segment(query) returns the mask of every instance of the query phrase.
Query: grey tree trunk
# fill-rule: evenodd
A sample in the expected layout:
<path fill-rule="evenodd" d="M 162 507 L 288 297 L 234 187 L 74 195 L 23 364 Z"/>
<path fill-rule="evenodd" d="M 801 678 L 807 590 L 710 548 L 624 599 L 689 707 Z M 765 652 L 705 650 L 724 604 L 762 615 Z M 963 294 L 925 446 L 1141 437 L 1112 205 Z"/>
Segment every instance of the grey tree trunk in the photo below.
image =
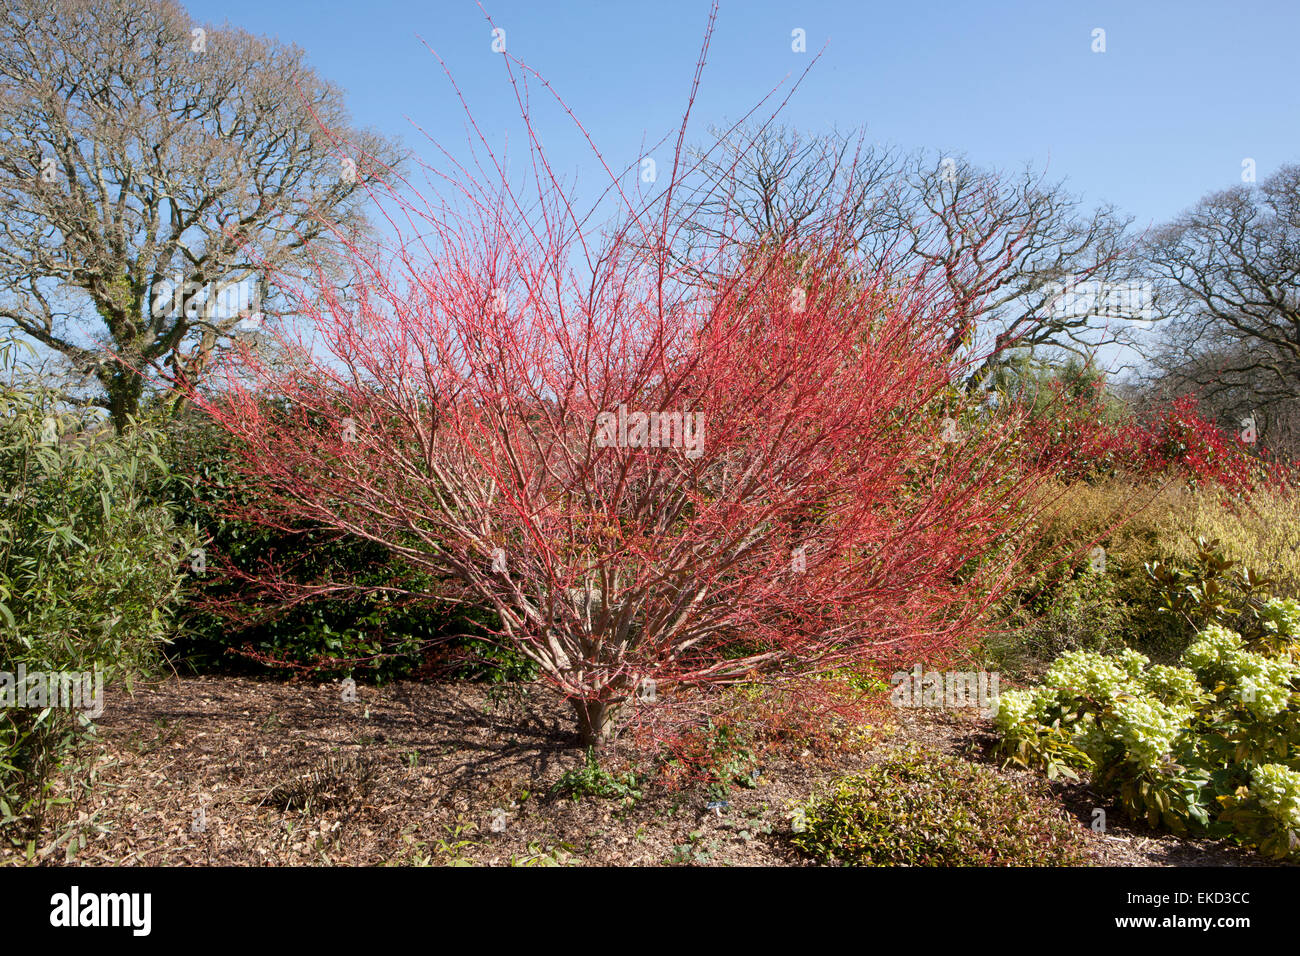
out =
<path fill-rule="evenodd" d="M 613 722 L 617 707 L 606 702 L 575 699 L 571 701 L 574 708 L 577 722 L 580 747 L 591 748 L 599 752 L 604 749 L 609 742 L 613 727 Z"/>

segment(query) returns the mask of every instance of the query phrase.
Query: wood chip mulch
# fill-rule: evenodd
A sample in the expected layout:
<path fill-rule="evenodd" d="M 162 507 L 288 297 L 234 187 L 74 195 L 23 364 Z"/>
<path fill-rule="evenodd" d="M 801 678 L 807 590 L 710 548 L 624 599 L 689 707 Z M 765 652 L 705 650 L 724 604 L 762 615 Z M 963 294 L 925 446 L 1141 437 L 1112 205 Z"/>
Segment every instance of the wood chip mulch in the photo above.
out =
<path fill-rule="evenodd" d="M 966 712 L 903 711 L 865 744 L 830 754 L 805 752 L 767 758 L 752 788 L 731 788 L 724 805 L 704 787 L 671 788 L 651 782 L 638 801 L 552 797 L 548 791 L 565 771 L 582 766 L 586 757 L 575 745 L 567 706 L 544 688 L 410 682 L 356 687 L 355 701 L 344 701 L 339 684 L 280 683 L 232 677 L 203 677 L 168 681 L 110 695 L 95 744 L 97 784 L 73 804 L 79 842 L 43 846 L 39 863 L 87 865 L 580 865 L 633 866 L 678 864 L 765 866 L 812 865 L 790 845 L 789 811 L 819 785 L 877 760 L 910 740 L 973 760 L 987 760 L 988 723 Z M 1124 825 L 1112 807 L 1106 834 L 1085 833 L 1098 864 L 1163 867 L 1266 865 L 1258 855 L 1221 841 L 1187 840 Z M 1087 826 L 1100 802 L 1084 784 L 1052 785 L 1066 809 Z M 642 756 L 620 743 L 609 760 L 610 768 L 645 767 Z M 9 851 L 0 851 L 0 863 L 22 862 Z"/>

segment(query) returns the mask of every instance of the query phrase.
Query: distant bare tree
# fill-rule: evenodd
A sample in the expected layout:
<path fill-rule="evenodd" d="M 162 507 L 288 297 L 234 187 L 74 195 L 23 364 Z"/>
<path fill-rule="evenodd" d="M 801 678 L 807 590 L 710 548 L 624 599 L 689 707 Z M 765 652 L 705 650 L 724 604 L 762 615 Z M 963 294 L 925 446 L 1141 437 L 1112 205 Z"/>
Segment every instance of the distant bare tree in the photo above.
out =
<path fill-rule="evenodd" d="M 1209 195 L 1152 236 L 1146 253 L 1156 282 L 1156 308 L 1172 317 L 1152 363 L 1165 391 L 1175 393 L 1194 391 L 1222 417 L 1239 418 L 1255 412 L 1259 426 L 1280 439 L 1294 428 L 1300 408 L 1300 165 L 1289 165 L 1256 186 L 1238 186 Z"/>
<path fill-rule="evenodd" d="M 1103 345 L 1130 342 L 1135 321 L 1145 320 L 1142 288 L 1130 255 L 1129 218 L 1120 217 L 1110 205 L 1085 212 L 1081 200 L 1026 168 L 1016 174 L 978 169 L 960 157 L 943 157 L 937 164 L 918 154 L 910 160 L 906 174 L 909 188 L 900 194 L 901 205 L 896 220 L 904 236 L 902 254 L 944 274 L 958 301 L 971 302 L 971 309 L 953 316 L 950 346 L 955 354 L 964 350 L 986 357 L 971 375 L 972 383 L 982 382 L 1016 351 L 1069 353 L 1087 362 Z"/>
<path fill-rule="evenodd" d="M 704 197 L 690 207 L 699 214 L 686 223 L 686 232 L 695 241 L 722 235 L 732 228 L 756 241 L 821 236 L 832 223 L 846 247 L 874 246 L 877 259 L 888 250 L 874 245 L 890 235 L 886 225 L 896 214 L 898 203 L 892 193 L 901 187 L 902 158 L 896 150 L 869 145 L 862 134 L 852 137 L 836 132 L 807 138 L 785 127 L 762 126 L 727 130 L 712 128 L 712 148 L 695 152 L 698 195 Z"/>
<path fill-rule="evenodd" d="M 1107 206 L 1089 212 L 1060 184 L 1047 183 L 1027 168 L 1017 176 L 979 169 L 960 158 L 943 157 L 937 163 L 918 153 L 906 155 L 837 133 L 806 137 L 784 128 L 762 128 L 738 131 L 721 138 L 722 147 L 697 155 L 701 200 L 681 258 L 689 262 L 693 246 L 708 239 L 710 220 L 720 233 L 730 219 L 745 227 L 755 243 L 796 242 L 808 234 L 824 240 L 824 223 L 836 223 L 840 251 L 854 250 L 869 267 L 887 262 L 896 268 L 900 262 L 944 276 L 955 300 L 972 303 L 969 312 L 953 315 L 950 345 L 954 354 L 978 352 L 988 357 L 972 371 L 971 385 L 982 381 L 1016 348 L 1067 350 L 1085 358 L 1106 343 L 1130 340 L 1131 319 L 1147 318 L 1139 296 L 1112 296 L 1138 281 L 1127 238 L 1129 222 Z"/>
<path fill-rule="evenodd" d="M 191 382 L 204 374 L 240 327 L 257 322 L 258 299 L 276 296 L 267 275 L 333 267 L 340 239 L 365 234 L 364 189 L 397 161 L 395 146 L 373 133 L 350 129 L 341 93 L 306 66 L 303 51 L 235 29 L 197 25 L 171 0 L 3 0 L 0 10 L 0 320 L 63 357 L 93 390 L 84 403 L 105 408 L 118 428 L 138 409 L 146 382 L 132 367 Z"/>

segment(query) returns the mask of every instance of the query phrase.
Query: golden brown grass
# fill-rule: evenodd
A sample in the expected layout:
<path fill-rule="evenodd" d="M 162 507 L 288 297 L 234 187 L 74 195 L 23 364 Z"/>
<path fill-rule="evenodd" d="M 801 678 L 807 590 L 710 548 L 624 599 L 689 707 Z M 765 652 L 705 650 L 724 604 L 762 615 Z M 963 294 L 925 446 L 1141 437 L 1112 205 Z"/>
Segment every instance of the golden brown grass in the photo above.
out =
<path fill-rule="evenodd" d="M 1300 596 L 1300 495 L 1286 492 L 1258 492 L 1247 500 L 1233 500 L 1215 488 L 1192 489 L 1177 484 L 1156 488 L 1122 479 L 1090 485 L 1082 483 L 1046 491 L 1054 499 L 1038 522 L 1032 559 L 1044 567 L 1070 554 L 1075 564 L 1085 561 L 1094 542 L 1104 546 L 1107 569 L 1126 573 L 1140 570 L 1144 563 L 1157 558 L 1185 566 L 1195 557 L 1197 537 L 1215 541 L 1227 556 L 1274 581 L 1274 592 L 1284 596 Z"/>

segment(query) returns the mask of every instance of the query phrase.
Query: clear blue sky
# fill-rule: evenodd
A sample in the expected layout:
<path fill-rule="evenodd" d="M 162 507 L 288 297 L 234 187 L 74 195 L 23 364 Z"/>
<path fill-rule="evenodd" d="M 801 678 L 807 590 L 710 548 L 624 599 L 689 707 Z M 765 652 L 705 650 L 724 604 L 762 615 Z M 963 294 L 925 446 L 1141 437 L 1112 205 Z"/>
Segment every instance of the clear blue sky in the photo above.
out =
<path fill-rule="evenodd" d="M 874 141 L 968 155 L 977 164 L 1006 167 L 1030 161 L 1093 202 L 1109 201 L 1146 223 L 1167 219 L 1208 191 L 1240 182 L 1243 157 L 1255 158 L 1261 179 L 1283 162 L 1300 161 L 1300 85 L 1294 76 L 1300 53 L 1300 4 L 1294 0 L 1219 2 L 960 2 L 750 2 L 723 0 L 693 128 L 738 117 L 788 74 L 797 75 L 824 43 L 828 50 L 783 115 L 786 123 L 805 131 L 866 128 Z M 185 5 L 197 22 L 231 23 L 302 46 L 318 71 L 345 89 L 355 119 L 427 152 L 407 117 L 447 140 L 462 140 L 463 115 L 443 74 L 416 34 L 442 53 L 486 129 L 503 131 L 512 125 L 516 109 L 481 10 L 471 0 L 193 0 Z M 492 0 L 484 5 L 507 34 L 508 48 L 552 81 L 612 161 L 634 162 L 643 138 L 656 142 L 680 117 L 710 5 L 704 0 L 658 0 L 652 3 Z M 595 184 L 572 128 L 545 111 L 540 129 L 557 165 Z M 791 52 L 791 29 L 806 29 L 809 53 Z M 1106 30 L 1106 53 L 1092 53 L 1092 30 Z"/>

